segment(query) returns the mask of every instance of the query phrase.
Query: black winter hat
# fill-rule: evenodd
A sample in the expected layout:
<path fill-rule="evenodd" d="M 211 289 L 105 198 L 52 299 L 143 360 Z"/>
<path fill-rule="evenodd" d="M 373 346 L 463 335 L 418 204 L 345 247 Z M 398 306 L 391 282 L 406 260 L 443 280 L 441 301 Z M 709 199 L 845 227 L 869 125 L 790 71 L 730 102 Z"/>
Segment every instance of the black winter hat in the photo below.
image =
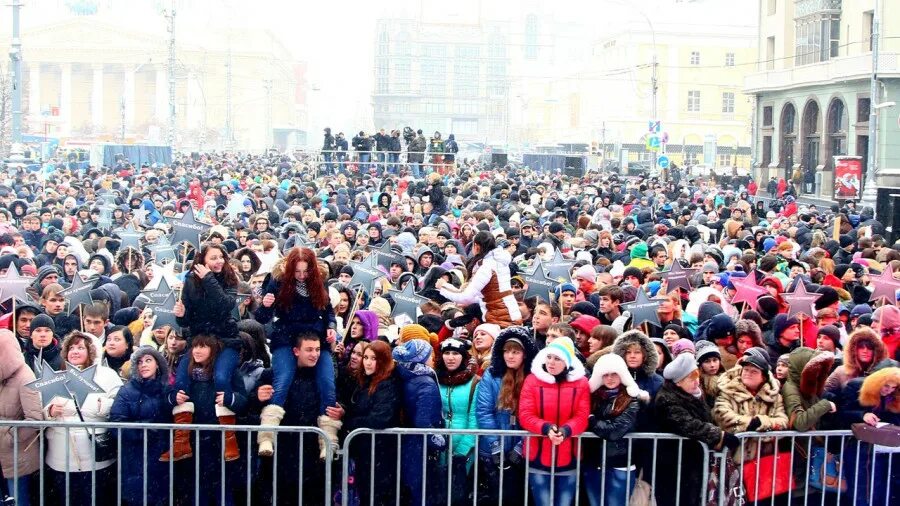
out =
<path fill-rule="evenodd" d="M 767 379 L 770 371 L 770 366 L 767 354 L 764 349 L 757 347 L 753 347 L 745 351 L 739 362 L 740 366 L 749 365 L 757 368 L 761 370 Z"/>
<path fill-rule="evenodd" d="M 55 324 L 53 319 L 49 316 L 45 314 L 39 314 L 32 319 L 30 326 L 31 332 L 39 328 L 48 328 L 55 333 Z"/>
<path fill-rule="evenodd" d="M 830 306 L 839 301 L 839 296 L 837 291 L 833 287 L 822 285 L 815 291 L 822 295 L 815 301 L 815 308 L 818 310 Z"/>
<path fill-rule="evenodd" d="M 779 312 L 779 305 L 776 299 L 767 295 L 758 299 L 758 304 L 757 306 L 759 315 L 768 322 L 777 316 Z"/>
<path fill-rule="evenodd" d="M 833 341 L 835 348 L 840 348 L 840 330 L 836 326 L 832 325 L 825 325 L 818 329 L 818 335 L 824 335 Z"/>

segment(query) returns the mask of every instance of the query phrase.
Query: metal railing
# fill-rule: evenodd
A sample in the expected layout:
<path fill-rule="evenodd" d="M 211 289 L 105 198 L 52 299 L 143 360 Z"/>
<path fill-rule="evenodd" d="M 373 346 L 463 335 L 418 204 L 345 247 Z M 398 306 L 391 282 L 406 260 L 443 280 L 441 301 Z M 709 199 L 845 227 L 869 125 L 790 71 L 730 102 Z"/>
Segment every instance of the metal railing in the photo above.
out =
<path fill-rule="evenodd" d="M 13 455 L 36 445 L 40 465 L 34 473 L 21 477 L 19 458 L 12 459 L 11 495 L 19 494 L 19 480 L 33 480 L 32 488 L 39 490 L 30 504 L 88 504 L 84 494 L 90 493 L 89 504 L 230 504 L 327 504 L 350 506 L 382 504 L 529 504 L 536 496 L 529 479 L 536 473 L 547 477 L 548 490 L 536 490 L 552 503 L 560 493 L 573 504 L 581 504 L 585 493 L 590 504 L 629 504 L 637 485 L 666 504 L 766 505 L 771 504 L 890 506 L 900 504 L 900 450 L 860 443 L 849 431 L 738 433 L 741 444 L 735 451 L 714 451 L 702 443 L 670 434 L 629 433 L 620 441 L 607 441 L 587 432 L 573 440 L 578 457 L 572 469 L 557 470 L 557 447 L 552 447 L 549 469 L 535 467 L 528 458 L 534 444 L 544 437 L 522 431 L 427 429 L 358 429 L 348 434 L 338 452 L 326 443 L 324 460 L 320 460 L 317 439 L 327 435 L 316 427 L 55 422 L 0 421 L 0 431 L 8 431 Z M 115 461 L 97 462 L 96 448 L 91 444 L 90 455 L 79 455 L 79 438 L 96 435 L 111 430 L 118 445 Z M 189 430 L 193 457 L 180 461 L 160 462 L 158 451 L 173 448 L 176 430 Z M 54 470 L 46 461 L 48 445 L 59 445 L 46 439 L 50 433 L 63 438 L 65 465 Z M 255 434 L 262 430 L 276 432 L 275 454 L 270 458 L 258 458 Z M 228 463 L 222 456 L 228 431 L 234 431 L 240 446 L 240 458 Z M 468 457 L 454 463 L 453 450 L 465 437 L 473 447 Z M 484 437 L 498 438 L 499 452 L 495 458 L 486 452 Z M 20 429 L 37 430 L 26 440 L 20 440 Z M 510 453 L 521 443 L 520 453 Z"/>

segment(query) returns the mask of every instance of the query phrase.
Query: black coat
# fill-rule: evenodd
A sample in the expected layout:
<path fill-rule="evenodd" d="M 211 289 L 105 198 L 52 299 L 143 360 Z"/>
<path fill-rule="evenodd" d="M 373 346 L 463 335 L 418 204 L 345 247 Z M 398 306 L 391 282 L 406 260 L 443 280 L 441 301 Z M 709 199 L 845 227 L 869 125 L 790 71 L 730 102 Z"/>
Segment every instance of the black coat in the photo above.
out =
<path fill-rule="evenodd" d="M 290 465 L 278 465 L 278 503 L 287 504 L 297 504 L 299 489 L 303 490 L 305 500 L 312 500 L 317 505 L 322 498 L 321 482 L 316 481 L 323 470 L 318 460 L 319 449 L 315 433 L 282 432 L 277 434 L 277 447 L 279 463 L 290 463 Z M 297 369 L 289 389 L 284 407 L 285 413 L 281 425 L 285 427 L 316 427 L 320 409 L 320 395 L 314 368 L 307 367 Z M 303 484 L 297 483 L 299 466 L 303 469 Z M 320 360 L 328 357 L 321 355 Z M 303 453 L 301 454 L 301 437 Z M 317 486 L 305 486 L 315 484 Z"/>
<path fill-rule="evenodd" d="M 627 467 L 628 457 L 629 441 L 622 438 L 628 433 L 632 431 L 636 425 L 637 417 L 640 407 L 638 400 L 632 398 L 623 412 L 618 415 L 613 415 L 613 409 L 616 398 L 600 399 L 593 395 L 593 406 L 589 420 L 588 430 L 607 441 L 606 446 L 606 459 L 607 467 Z M 588 438 L 583 441 L 585 465 L 591 465 L 599 468 L 603 463 L 603 444 L 601 440 Z"/>
<path fill-rule="evenodd" d="M 200 281 L 192 272 L 186 279 L 182 293 L 182 301 L 185 307 L 185 315 L 177 320 L 189 345 L 193 336 L 205 333 L 213 335 L 220 339 L 224 346 L 239 349 L 240 344 L 236 319 L 232 316 L 232 309 L 236 306 L 236 301 L 233 295 L 229 294 L 224 290 L 237 287 L 225 287 L 224 276 L 210 273 Z"/>
<path fill-rule="evenodd" d="M 254 316 L 257 321 L 265 325 L 272 320 L 273 316 L 279 319 L 273 323 L 270 338 L 270 348 L 273 349 L 284 346 L 293 346 L 297 335 L 301 333 L 310 332 L 317 334 L 320 338 L 322 347 L 326 347 L 326 331 L 330 328 L 336 328 L 336 320 L 332 306 L 326 303 L 325 308 L 320 310 L 313 306 L 309 297 L 302 297 L 296 294 L 294 303 L 289 309 L 277 301 L 270 307 L 261 306 L 255 311 Z M 271 293 L 277 295 L 281 289 L 281 282 L 271 278 L 264 288 L 263 294 Z"/>

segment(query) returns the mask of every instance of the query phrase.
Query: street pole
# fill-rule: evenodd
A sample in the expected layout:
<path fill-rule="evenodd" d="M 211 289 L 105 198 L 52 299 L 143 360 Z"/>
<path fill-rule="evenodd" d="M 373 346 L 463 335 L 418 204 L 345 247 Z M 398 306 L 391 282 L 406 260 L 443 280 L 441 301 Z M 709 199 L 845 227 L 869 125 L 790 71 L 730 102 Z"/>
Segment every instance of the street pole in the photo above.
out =
<path fill-rule="evenodd" d="M 232 61 L 231 38 L 229 31 L 227 59 L 226 68 L 226 86 L 225 137 L 224 145 L 226 149 L 233 149 L 234 145 L 233 129 L 232 124 Z"/>
<path fill-rule="evenodd" d="M 9 54 L 12 73 L 12 94 L 11 143 L 16 144 L 22 142 L 22 75 L 21 70 L 22 50 L 20 34 L 20 9 L 22 6 L 21 0 L 13 0 L 11 5 L 12 9 L 12 19 L 13 23 L 11 48 Z"/>
<path fill-rule="evenodd" d="M 267 152 L 271 145 L 270 139 L 272 134 L 272 112 L 271 95 L 273 82 L 272 79 L 264 79 L 264 87 L 266 94 L 265 129 L 266 127 L 265 138 L 265 148 L 264 152 Z"/>
<path fill-rule="evenodd" d="M 657 72 L 658 65 L 656 44 L 655 39 L 655 31 L 651 25 L 651 29 L 653 32 L 653 46 L 652 69 L 651 86 L 652 84 L 652 102 L 651 115 L 654 122 L 659 121 L 658 117 L 657 104 L 658 77 Z M 658 151 L 654 149 L 651 152 L 652 164 L 650 168 L 651 172 L 656 169 L 658 161 Z M 660 143 L 660 149 L 662 149 L 662 143 Z"/>
<path fill-rule="evenodd" d="M 880 1 L 875 0 L 872 25 L 872 69 L 870 87 L 870 108 L 868 132 L 868 141 L 866 174 L 861 202 L 863 206 L 875 208 L 877 196 L 876 184 L 877 170 L 877 128 L 878 116 L 877 112 L 879 83 L 877 74 L 879 57 Z"/>
<path fill-rule="evenodd" d="M 169 38 L 168 47 L 168 58 L 169 110 L 167 140 L 168 145 L 174 149 L 176 142 L 176 78 L 175 74 L 176 56 L 175 21 L 175 1 L 172 0 L 171 6 L 171 10 L 167 12 Z"/>

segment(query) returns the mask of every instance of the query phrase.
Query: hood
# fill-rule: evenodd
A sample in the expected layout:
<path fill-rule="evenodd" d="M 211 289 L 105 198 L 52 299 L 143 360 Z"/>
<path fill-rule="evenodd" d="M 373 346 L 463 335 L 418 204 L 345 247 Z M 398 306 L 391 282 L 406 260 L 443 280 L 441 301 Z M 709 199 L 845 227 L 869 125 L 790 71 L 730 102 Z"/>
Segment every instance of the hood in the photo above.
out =
<path fill-rule="evenodd" d="M 251 262 L 251 273 L 256 273 L 260 268 L 262 263 L 259 256 L 256 252 L 249 248 L 245 247 L 238 250 L 233 254 L 233 258 L 234 258 L 240 262 L 241 257 L 245 255 L 249 255 Z"/>
<path fill-rule="evenodd" d="M 358 310 L 354 315 L 359 318 L 364 328 L 364 332 L 363 336 L 365 340 L 371 342 L 377 340 L 378 336 L 378 330 L 379 322 L 378 315 L 372 311 L 366 310 Z"/>
<path fill-rule="evenodd" d="M 0 382 L 4 382 L 11 377 L 22 367 L 26 366 L 23 353 L 21 351 L 19 344 L 12 331 L 4 329 L 0 331 L 0 356 L 4 357 L 0 362 Z"/>
<path fill-rule="evenodd" d="M 748 390 L 741 380 L 741 376 L 742 366 L 737 365 L 723 374 L 718 381 L 718 386 L 721 394 L 729 395 L 736 404 L 740 405 L 752 401 L 756 398 L 768 404 L 775 404 L 780 396 L 780 384 L 773 374 L 769 374 L 766 382 L 762 386 L 755 396 Z"/>
<path fill-rule="evenodd" d="M 141 346 L 134 351 L 131 356 L 131 378 L 140 381 L 138 367 L 138 363 L 142 357 L 149 355 L 153 356 L 157 363 L 158 369 L 156 380 L 163 387 L 168 386 L 169 375 L 167 362 L 161 353 L 148 346 Z"/>
<path fill-rule="evenodd" d="M 735 322 L 735 336 L 736 338 L 742 335 L 748 335 L 752 337 L 753 341 L 753 347 L 765 348 L 763 341 L 762 332 L 757 323 L 751 320 L 742 319 Z"/>
<path fill-rule="evenodd" d="M 111 276 L 111 263 L 109 259 L 104 254 L 95 253 L 89 257 L 87 264 L 89 266 L 91 262 L 95 259 L 99 259 L 103 263 L 104 269 L 101 275 L 106 276 Z"/>
<path fill-rule="evenodd" d="M 789 373 L 788 380 L 798 386 L 802 396 L 806 399 L 812 399 L 820 397 L 824 390 L 825 383 L 831 371 L 834 361 L 834 356 L 828 352 L 824 352 L 805 347 L 800 347 L 791 352 L 788 359 Z"/>
<path fill-rule="evenodd" d="M 656 371 L 658 364 L 658 356 L 655 346 L 647 335 L 640 331 L 636 330 L 631 330 L 620 335 L 613 343 L 613 352 L 624 359 L 627 348 L 633 344 L 638 344 L 642 349 L 644 356 L 644 360 L 641 369 L 642 373 L 647 376 L 652 376 Z"/>
<path fill-rule="evenodd" d="M 844 351 L 844 358 L 843 365 L 852 378 L 862 376 L 865 371 L 862 365 L 857 358 L 857 350 L 861 342 L 867 342 L 871 344 L 873 348 L 873 360 L 872 365 L 877 364 L 888 356 L 883 341 L 869 328 L 862 328 L 851 333 L 848 343 Z"/>
<path fill-rule="evenodd" d="M 532 369 L 532 363 L 539 350 L 533 335 L 533 331 L 523 326 L 514 326 L 502 330 L 494 341 L 491 352 L 491 357 L 490 370 L 493 377 L 499 380 L 505 375 L 507 368 L 503 356 L 503 348 L 509 339 L 518 339 L 522 344 L 524 350 L 523 369 L 526 373 Z"/>
<path fill-rule="evenodd" d="M 493 257 L 498 264 L 504 265 L 508 266 L 512 259 L 510 253 L 504 249 L 498 247 L 492 251 L 487 254 L 485 258 Z"/>
<path fill-rule="evenodd" d="M 101 299 L 101 298 L 109 304 L 109 314 L 111 318 L 121 307 L 122 292 L 118 285 L 111 283 L 106 283 L 95 289 L 91 290 L 91 297 L 95 300 Z"/>
<path fill-rule="evenodd" d="M 886 365 L 870 375 L 864 380 L 859 395 L 859 404 L 866 407 L 878 407 L 881 403 L 880 390 L 887 382 L 900 383 L 900 365 L 896 361 L 890 360 Z M 892 413 L 900 414 L 900 395 L 896 390 L 887 406 L 887 410 Z"/>

